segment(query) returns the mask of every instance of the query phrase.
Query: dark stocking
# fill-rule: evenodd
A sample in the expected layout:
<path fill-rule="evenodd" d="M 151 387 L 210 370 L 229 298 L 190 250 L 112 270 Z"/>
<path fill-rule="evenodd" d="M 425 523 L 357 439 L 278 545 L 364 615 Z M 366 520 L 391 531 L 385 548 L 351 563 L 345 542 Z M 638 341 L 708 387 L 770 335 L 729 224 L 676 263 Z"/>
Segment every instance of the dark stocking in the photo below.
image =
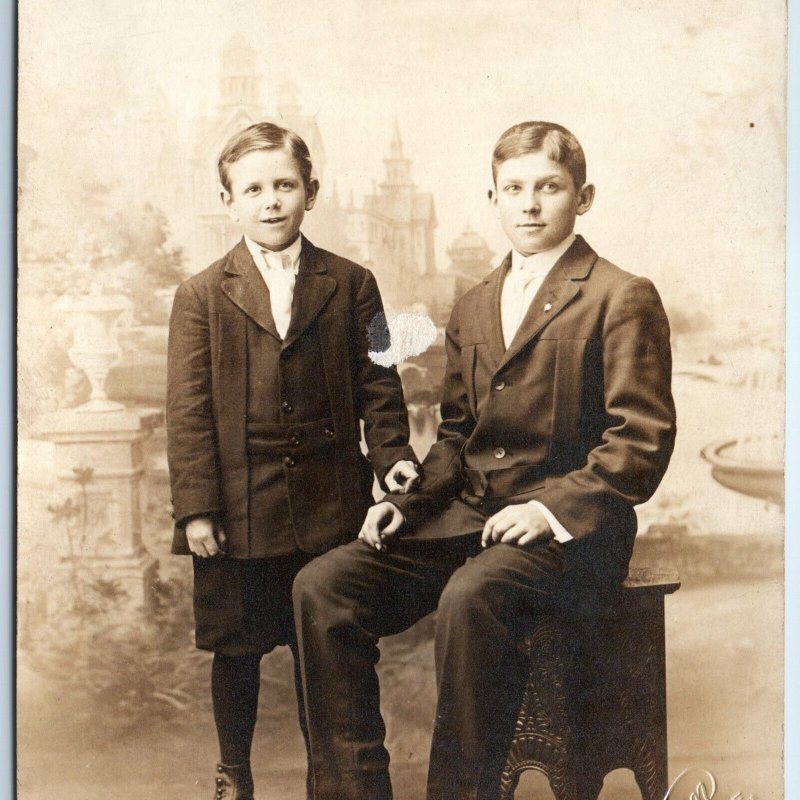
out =
<path fill-rule="evenodd" d="M 260 655 L 250 655 L 231 657 L 215 653 L 212 668 L 212 695 L 214 715 L 219 741 L 221 763 L 232 766 L 249 763 L 250 754 L 257 714 L 260 677 Z"/>

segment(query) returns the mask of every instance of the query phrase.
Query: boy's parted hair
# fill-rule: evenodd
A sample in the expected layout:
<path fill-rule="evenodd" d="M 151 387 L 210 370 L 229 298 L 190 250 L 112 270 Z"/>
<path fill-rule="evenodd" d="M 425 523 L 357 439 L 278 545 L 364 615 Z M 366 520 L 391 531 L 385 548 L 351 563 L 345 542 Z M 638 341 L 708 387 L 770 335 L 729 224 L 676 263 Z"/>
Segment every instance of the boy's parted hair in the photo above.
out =
<path fill-rule="evenodd" d="M 258 122 L 232 136 L 223 149 L 218 161 L 218 169 L 220 181 L 225 190 L 230 193 L 229 167 L 248 153 L 259 150 L 272 150 L 286 147 L 296 162 L 305 186 L 308 190 L 312 177 L 312 164 L 309 150 L 303 139 L 293 131 L 268 122 Z"/>
<path fill-rule="evenodd" d="M 528 121 L 514 125 L 503 133 L 495 145 L 492 161 L 492 169 L 493 179 L 496 184 L 498 169 L 502 163 L 510 159 L 536 152 L 545 152 L 549 159 L 564 166 L 573 178 L 577 189 L 581 189 L 586 181 L 586 163 L 583 149 L 575 136 L 567 129 L 555 123 L 539 121 Z"/>

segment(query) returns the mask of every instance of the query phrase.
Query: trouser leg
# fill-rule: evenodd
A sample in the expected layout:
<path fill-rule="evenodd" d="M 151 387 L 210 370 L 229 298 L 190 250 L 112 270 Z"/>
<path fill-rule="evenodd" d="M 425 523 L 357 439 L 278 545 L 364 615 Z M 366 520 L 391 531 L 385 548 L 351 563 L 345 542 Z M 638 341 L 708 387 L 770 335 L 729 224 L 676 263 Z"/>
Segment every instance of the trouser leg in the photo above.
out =
<path fill-rule="evenodd" d="M 384 745 L 385 727 L 380 712 L 378 677 L 374 669 L 379 657 L 378 638 L 400 632 L 434 609 L 447 578 L 466 556 L 462 545 L 451 542 L 410 544 L 401 540 L 388 552 L 380 553 L 358 541 L 330 552 L 314 560 L 299 573 L 294 583 L 294 606 L 312 758 L 314 800 L 387 800 L 392 797 L 388 769 L 389 757 Z"/>
<path fill-rule="evenodd" d="M 548 547 L 520 548 L 508 545 L 495 545 L 470 560 L 454 573 L 441 596 L 437 621 L 435 649 L 437 682 L 439 695 L 429 770 L 428 800 L 495 800 L 499 795 L 499 780 L 511 740 L 529 666 L 517 646 L 531 616 L 552 607 L 566 575 L 565 562 L 558 544 Z"/>
<path fill-rule="evenodd" d="M 299 726 L 304 739 L 307 759 L 306 786 L 306 795 L 309 800 L 313 797 L 312 791 L 311 754 L 302 683 L 300 661 L 297 644 L 298 643 L 294 642 L 289 645 L 293 655 L 294 667 L 294 679 L 297 702 Z"/>
<path fill-rule="evenodd" d="M 212 702 L 220 750 L 220 762 L 231 766 L 249 763 L 258 705 L 260 677 L 260 655 L 227 656 L 215 653 L 212 665 Z"/>

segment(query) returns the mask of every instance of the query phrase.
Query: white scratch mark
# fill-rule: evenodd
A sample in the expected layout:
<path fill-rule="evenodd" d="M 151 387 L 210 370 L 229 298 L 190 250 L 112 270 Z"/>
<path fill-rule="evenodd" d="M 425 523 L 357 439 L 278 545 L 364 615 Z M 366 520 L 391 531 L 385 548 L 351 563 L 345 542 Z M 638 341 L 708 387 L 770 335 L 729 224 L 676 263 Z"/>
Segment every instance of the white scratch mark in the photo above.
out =
<path fill-rule="evenodd" d="M 402 313 L 393 318 L 388 324 L 390 346 L 379 351 L 370 349 L 369 356 L 374 363 L 386 367 L 398 364 L 408 358 L 424 353 L 435 341 L 437 334 L 436 326 L 428 315 L 414 313 Z"/>

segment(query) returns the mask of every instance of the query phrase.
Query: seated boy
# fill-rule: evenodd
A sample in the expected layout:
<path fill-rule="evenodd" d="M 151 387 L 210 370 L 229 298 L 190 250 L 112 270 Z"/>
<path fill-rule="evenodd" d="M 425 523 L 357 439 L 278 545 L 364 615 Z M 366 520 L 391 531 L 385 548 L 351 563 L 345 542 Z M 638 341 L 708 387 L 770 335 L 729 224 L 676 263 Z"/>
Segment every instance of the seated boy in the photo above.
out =
<path fill-rule="evenodd" d="M 194 599 L 197 647 L 213 651 L 212 698 L 221 755 L 216 777 L 216 800 L 251 800 L 254 792 L 249 757 L 258 703 L 260 657 L 280 644 L 295 648 L 291 600 L 292 582 L 298 570 L 315 555 L 355 538 L 372 499 L 373 470 L 395 492 L 417 477 L 400 382 L 395 370 L 378 366 L 368 358 L 368 326 L 383 309 L 377 286 L 370 271 L 314 246 L 299 234 L 305 212 L 313 207 L 318 189 L 307 147 L 296 133 L 262 122 L 237 133 L 225 146 L 218 163 L 223 202 L 244 236 L 228 254 L 178 287 L 170 323 L 167 412 L 168 454 L 176 525 L 173 552 L 194 555 Z M 303 703 L 296 669 L 300 723 L 305 736 Z M 359 450 L 361 419 L 370 461 Z"/>
<path fill-rule="evenodd" d="M 534 617 L 567 602 L 591 603 L 597 592 L 625 578 L 637 526 L 633 506 L 651 497 L 666 469 L 676 436 L 668 321 L 651 281 L 629 274 L 601 258 L 573 230 L 576 218 L 589 210 L 594 197 L 581 147 L 571 132 L 553 123 L 525 122 L 506 130 L 494 148 L 491 204 L 512 247 L 503 264 L 456 303 L 446 333 L 447 362 L 438 438 L 424 461 L 418 493 L 389 496 L 369 510 L 358 541 L 331 552 L 302 569 L 295 582 L 293 603 L 305 686 L 315 800 L 388 800 L 391 790 L 375 670 L 378 638 L 399 632 L 438 606 L 435 648 L 438 701 L 428 775 L 428 800 L 495 800 L 529 666 L 517 646 Z"/>

